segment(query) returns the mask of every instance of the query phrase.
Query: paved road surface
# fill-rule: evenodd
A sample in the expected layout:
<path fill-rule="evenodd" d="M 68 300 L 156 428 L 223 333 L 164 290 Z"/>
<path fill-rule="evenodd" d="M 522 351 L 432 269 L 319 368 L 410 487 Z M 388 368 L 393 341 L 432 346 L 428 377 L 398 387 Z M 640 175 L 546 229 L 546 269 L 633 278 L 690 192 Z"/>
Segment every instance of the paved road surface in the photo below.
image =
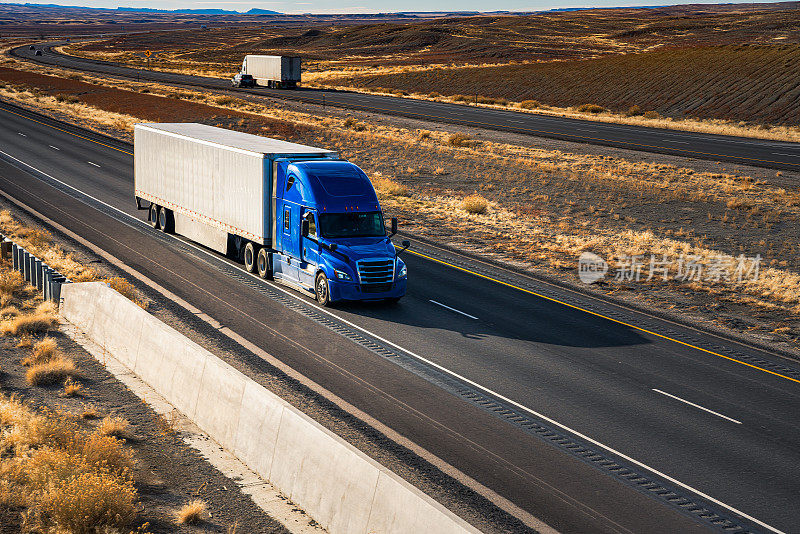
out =
<path fill-rule="evenodd" d="M 405 256 L 409 269 L 409 295 L 397 306 L 354 304 L 325 312 L 299 293 L 253 278 L 223 258 L 154 231 L 140 221 L 133 202 L 131 146 L 4 105 L 0 109 L 0 188 L 118 257 L 259 346 L 539 518 L 565 532 L 698 532 L 720 525 L 742 526 L 728 531 L 797 532 L 800 521 L 800 364 L 592 299 L 416 242 Z"/>

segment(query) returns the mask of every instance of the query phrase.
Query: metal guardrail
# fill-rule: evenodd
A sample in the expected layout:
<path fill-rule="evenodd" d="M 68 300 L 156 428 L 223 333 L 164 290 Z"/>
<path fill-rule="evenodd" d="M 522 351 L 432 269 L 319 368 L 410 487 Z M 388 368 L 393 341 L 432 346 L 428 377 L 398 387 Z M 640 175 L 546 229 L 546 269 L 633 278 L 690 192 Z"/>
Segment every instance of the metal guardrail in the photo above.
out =
<path fill-rule="evenodd" d="M 10 257 L 13 269 L 19 271 L 25 280 L 42 292 L 43 299 L 59 302 L 60 298 L 61 285 L 72 282 L 67 278 L 35 256 L 0 233 L 0 256 L 4 261 Z"/>

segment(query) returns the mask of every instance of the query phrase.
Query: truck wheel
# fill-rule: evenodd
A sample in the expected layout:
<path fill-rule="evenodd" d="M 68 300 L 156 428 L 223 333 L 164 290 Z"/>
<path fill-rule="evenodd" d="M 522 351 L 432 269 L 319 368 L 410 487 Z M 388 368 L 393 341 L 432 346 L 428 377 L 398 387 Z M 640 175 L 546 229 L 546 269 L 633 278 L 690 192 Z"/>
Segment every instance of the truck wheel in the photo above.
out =
<path fill-rule="evenodd" d="M 257 259 L 257 269 L 259 276 L 265 279 L 272 279 L 272 272 L 270 266 L 269 257 L 266 248 L 259 248 Z"/>
<path fill-rule="evenodd" d="M 174 215 L 172 211 L 162 206 L 158 209 L 159 221 L 159 226 L 162 231 L 166 233 L 174 233 Z"/>
<path fill-rule="evenodd" d="M 326 276 L 322 271 L 316 276 L 315 287 L 315 291 L 316 299 L 320 305 L 325 307 L 330 305 L 331 301 L 330 300 L 329 287 L 328 280 Z"/>
<path fill-rule="evenodd" d="M 243 254 L 243 260 L 244 266 L 247 271 L 251 273 L 255 272 L 256 268 L 256 263 L 257 253 L 254 245 L 252 242 L 248 242 L 245 246 Z"/>
<path fill-rule="evenodd" d="M 155 229 L 159 229 L 159 207 L 156 205 L 151 203 L 148 214 L 149 224 Z"/>

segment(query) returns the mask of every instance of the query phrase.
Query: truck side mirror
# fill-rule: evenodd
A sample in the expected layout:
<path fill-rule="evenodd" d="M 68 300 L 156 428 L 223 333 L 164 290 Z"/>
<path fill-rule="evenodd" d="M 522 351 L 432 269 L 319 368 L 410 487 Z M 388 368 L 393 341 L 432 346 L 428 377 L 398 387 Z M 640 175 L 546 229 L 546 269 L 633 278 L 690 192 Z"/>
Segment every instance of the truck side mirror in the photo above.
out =
<path fill-rule="evenodd" d="M 401 243 L 402 247 L 400 250 L 396 250 L 396 256 L 400 254 L 409 248 L 411 244 L 409 240 L 403 240 Z"/>
<path fill-rule="evenodd" d="M 308 219 L 304 218 L 301 222 L 301 234 L 303 237 L 307 237 L 309 233 L 309 223 Z"/>
<path fill-rule="evenodd" d="M 391 232 L 390 236 L 392 236 L 396 234 L 398 230 L 398 221 L 396 217 L 392 217 L 391 220 Z"/>

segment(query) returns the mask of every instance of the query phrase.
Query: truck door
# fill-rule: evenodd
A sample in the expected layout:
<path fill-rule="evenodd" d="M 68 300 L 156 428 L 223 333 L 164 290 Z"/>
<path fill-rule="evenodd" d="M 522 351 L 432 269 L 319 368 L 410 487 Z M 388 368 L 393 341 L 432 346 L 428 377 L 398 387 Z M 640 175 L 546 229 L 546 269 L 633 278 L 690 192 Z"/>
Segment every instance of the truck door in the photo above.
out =
<path fill-rule="evenodd" d="M 297 208 L 284 203 L 283 208 L 282 224 L 280 230 L 282 234 L 280 238 L 281 244 L 281 253 L 278 258 L 280 274 L 281 278 L 293 282 L 298 282 L 299 243 L 298 242 L 299 232 L 297 228 L 299 224 L 299 217 L 297 213 Z"/>
<path fill-rule="evenodd" d="M 308 234 L 304 237 L 301 231 L 301 260 L 298 272 L 301 285 L 312 288 L 314 287 L 316 271 L 319 260 L 318 231 L 317 219 L 315 210 L 308 208 L 304 208 L 301 223 L 301 229 L 304 221 L 307 221 L 308 227 Z"/>

